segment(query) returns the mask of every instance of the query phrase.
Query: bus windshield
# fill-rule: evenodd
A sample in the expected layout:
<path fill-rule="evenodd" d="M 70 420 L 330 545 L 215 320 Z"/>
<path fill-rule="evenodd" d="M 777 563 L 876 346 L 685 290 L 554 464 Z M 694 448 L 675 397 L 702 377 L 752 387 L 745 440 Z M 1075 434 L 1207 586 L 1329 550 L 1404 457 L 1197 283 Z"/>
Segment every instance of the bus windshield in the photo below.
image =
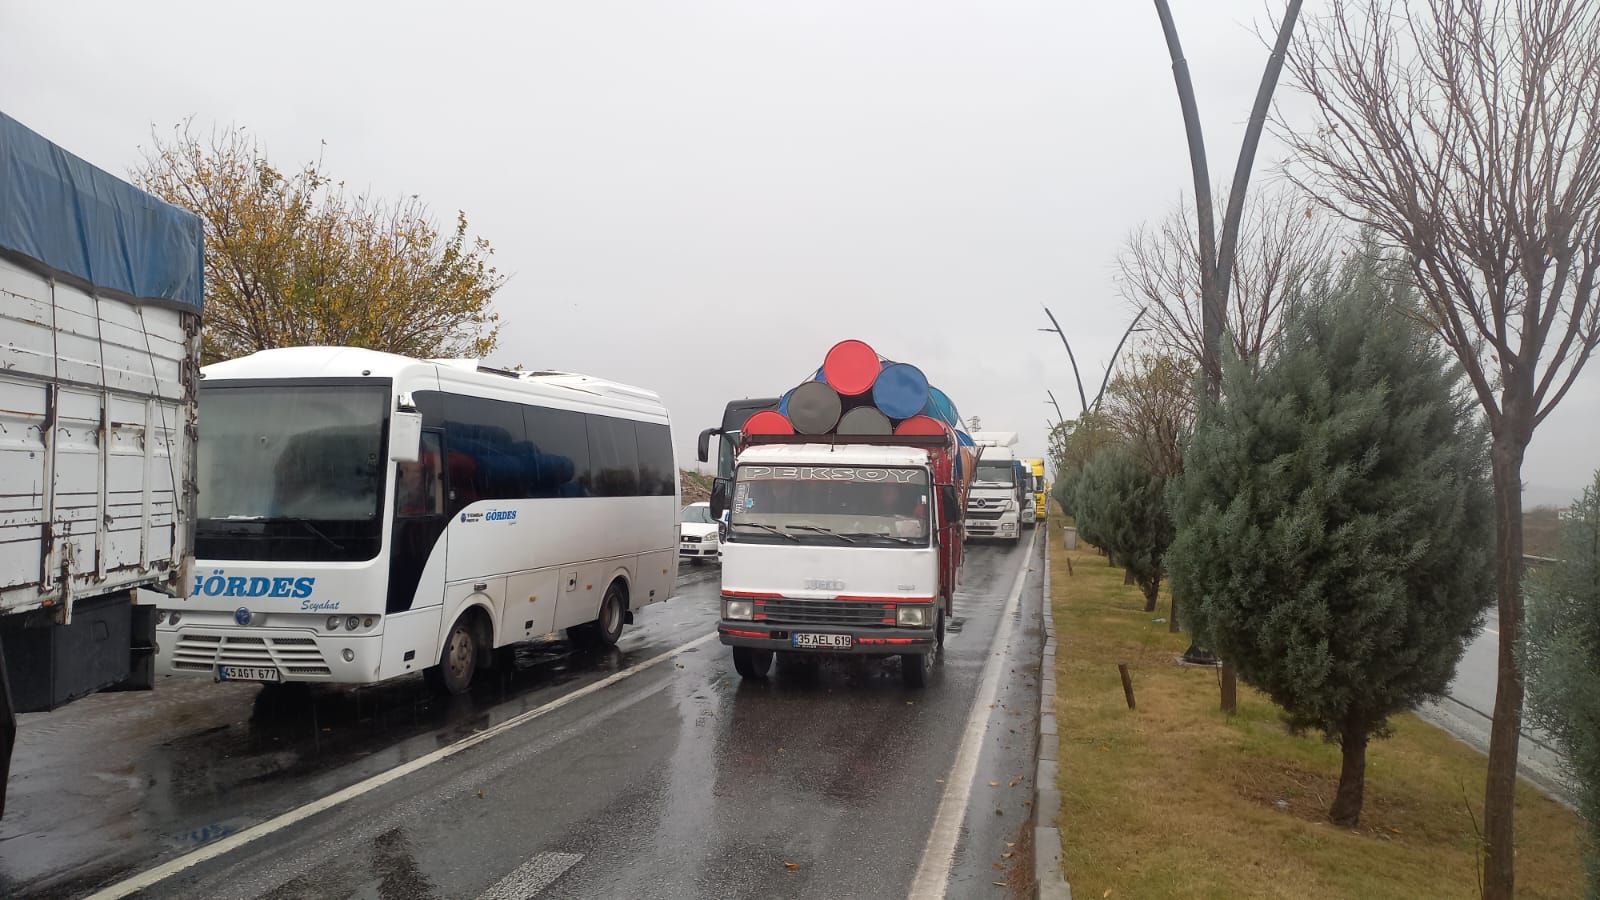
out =
<path fill-rule="evenodd" d="M 747 464 L 739 468 L 734 488 L 730 519 L 733 540 L 766 543 L 794 541 L 811 544 L 867 543 L 880 546 L 893 545 L 928 546 L 929 484 L 925 469 L 840 466 L 770 466 Z"/>
<path fill-rule="evenodd" d="M 197 556 L 204 558 L 303 559 L 307 560 L 364 559 L 375 556 L 379 541 L 386 454 L 383 447 L 383 421 L 388 394 L 387 387 L 319 385 L 286 381 L 268 386 L 207 386 L 202 389 L 200 407 L 201 426 L 197 454 L 198 485 Z"/>

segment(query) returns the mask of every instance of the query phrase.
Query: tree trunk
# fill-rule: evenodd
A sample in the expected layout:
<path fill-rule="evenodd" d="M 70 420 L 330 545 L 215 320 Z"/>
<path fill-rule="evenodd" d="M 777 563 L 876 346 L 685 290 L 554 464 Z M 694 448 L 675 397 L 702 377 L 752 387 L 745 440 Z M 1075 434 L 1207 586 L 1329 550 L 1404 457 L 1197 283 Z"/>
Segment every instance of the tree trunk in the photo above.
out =
<path fill-rule="evenodd" d="M 1220 683 L 1220 710 L 1230 716 L 1237 713 L 1237 680 L 1236 671 L 1232 662 L 1226 658 L 1221 662 Z"/>
<path fill-rule="evenodd" d="M 1329 816 L 1331 823 L 1353 829 L 1359 826 L 1364 794 L 1365 755 L 1369 737 L 1367 730 L 1354 722 L 1347 722 L 1341 735 L 1342 765 L 1340 780 Z"/>
<path fill-rule="evenodd" d="M 1180 629 L 1176 612 L 1177 607 L 1176 596 L 1169 591 L 1169 615 L 1168 619 L 1169 627 L 1169 633 L 1178 633 Z"/>
<path fill-rule="evenodd" d="M 1487 900 L 1512 900 L 1514 893 L 1514 854 L 1513 805 L 1523 704 L 1523 683 L 1515 653 L 1523 618 L 1521 588 L 1523 568 L 1523 534 L 1521 469 L 1526 444 L 1515 439 L 1519 429 L 1503 421 L 1501 430 L 1509 434 L 1495 436 L 1491 453 L 1496 523 L 1496 589 L 1499 620 L 1498 672 L 1486 778 L 1484 824 L 1485 857 L 1483 897 Z"/>
<path fill-rule="evenodd" d="M 1139 585 L 1145 597 L 1146 603 L 1144 612 L 1154 612 L 1156 609 L 1160 583 L 1159 579 L 1140 579 Z"/>
<path fill-rule="evenodd" d="M 1125 569 L 1124 574 L 1124 585 L 1135 585 L 1140 583 L 1131 569 Z"/>

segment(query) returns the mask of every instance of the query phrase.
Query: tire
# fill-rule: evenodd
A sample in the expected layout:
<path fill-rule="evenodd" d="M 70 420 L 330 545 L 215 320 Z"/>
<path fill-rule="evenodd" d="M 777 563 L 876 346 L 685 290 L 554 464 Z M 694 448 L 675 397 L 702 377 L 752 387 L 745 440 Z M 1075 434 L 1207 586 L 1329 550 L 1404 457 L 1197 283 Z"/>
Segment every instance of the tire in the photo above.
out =
<path fill-rule="evenodd" d="M 935 634 L 936 640 L 936 646 L 942 649 L 945 643 L 946 627 L 946 616 L 942 605 L 937 614 Z"/>
<path fill-rule="evenodd" d="M 437 688 L 451 695 L 461 695 L 469 690 L 477 666 L 478 644 L 467 615 L 458 618 L 447 634 L 438 664 L 426 671 L 429 679 Z"/>
<path fill-rule="evenodd" d="M 901 656 L 903 682 L 906 687 L 916 689 L 924 688 L 926 684 L 928 657 L 924 654 L 905 654 Z"/>
<path fill-rule="evenodd" d="M 624 591 L 619 582 L 614 581 L 606 590 L 596 620 L 568 629 L 568 636 L 576 644 L 584 648 L 603 649 L 615 646 L 622 633 L 627 611 Z"/>
<path fill-rule="evenodd" d="M 746 647 L 732 647 L 735 669 L 742 678 L 765 679 L 772 664 L 773 658 L 773 651 Z"/>

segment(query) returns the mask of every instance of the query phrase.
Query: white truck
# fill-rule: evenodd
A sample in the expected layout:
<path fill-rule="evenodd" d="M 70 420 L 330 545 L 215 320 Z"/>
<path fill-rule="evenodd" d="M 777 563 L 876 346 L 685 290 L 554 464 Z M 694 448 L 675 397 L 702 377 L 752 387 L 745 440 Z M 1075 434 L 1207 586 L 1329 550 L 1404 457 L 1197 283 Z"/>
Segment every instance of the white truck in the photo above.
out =
<path fill-rule="evenodd" d="M 1014 543 L 1020 540 L 1022 532 L 1022 510 L 1018 492 L 1017 459 L 1014 449 L 1018 439 L 1015 432 L 978 431 L 970 434 L 980 453 L 966 504 L 965 528 L 968 538 L 999 538 Z"/>
<path fill-rule="evenodd" d="M 203 230 L 199 219 L 85 162 L 0 113 L 0 470 L 0 814 L 19 712 L 46 711 L 107 687 L 147 689 L 152 685 L 153 606 L 135 604 L 137 589 L 146 588 L 181 596 L 191 578 L 197 378 L 203 278 Z"/>

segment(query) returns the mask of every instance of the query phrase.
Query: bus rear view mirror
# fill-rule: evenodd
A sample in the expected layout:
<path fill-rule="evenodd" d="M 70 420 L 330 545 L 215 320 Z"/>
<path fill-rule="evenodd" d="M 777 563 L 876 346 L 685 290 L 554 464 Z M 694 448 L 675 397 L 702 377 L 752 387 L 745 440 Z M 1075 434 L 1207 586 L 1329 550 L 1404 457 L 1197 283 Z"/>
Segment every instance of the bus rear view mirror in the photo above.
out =
<path fill-rule="evenodd" d="M 422 417 L 420 413 L 412 412 L 396 412 L 391 415 L 390 426 L 390 460 L 398 462 L 416 462 L 419 458 L 422 429 Z"/>
<path fill-rule="evenodd" d="M 714 480 L 710 498 L 709 497 L 710 510 L 713 518 L 721 520 L 728 503 L 728 480 L 719 477 Z"/>
<path fill-rule="evenodd" d="M 697 454 L 699 462 L 704 463 L 709 462 L 710 440 L 712 437 L 721 433 L 720 429 L 708 429 L 701 432 L 699 435 L 697 447 Z"/>

